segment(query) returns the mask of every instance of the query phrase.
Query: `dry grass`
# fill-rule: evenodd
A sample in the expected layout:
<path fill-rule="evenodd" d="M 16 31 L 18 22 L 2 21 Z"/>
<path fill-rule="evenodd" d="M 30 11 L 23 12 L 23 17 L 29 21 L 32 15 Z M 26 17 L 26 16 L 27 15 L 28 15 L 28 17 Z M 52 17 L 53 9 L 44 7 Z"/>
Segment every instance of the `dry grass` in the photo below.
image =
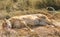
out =
<path fill-rule="evenodd" d="M 13 31 L 12 29 L 10 32 L 8 32 L 2 29 L 2 30 L 1 29 L 2 28 L 1 25 L 3 21 L 1 21 L 1 19 L 5 19 L 5 18 L 13 17 L 14 16 L 26 15 L 26 14 L 40 14 L 40 13 L 48 16 L 49 17 L 53 16 L 47 12 L 50 12 L 45 8 L 50 6 L 54 7 L 56 10 L 60 10 L 60 0 L 0 0 L 0 37 L 6 37 L 7 36 L 7 37 L 39 37 L 40 36 L 40 37 L 60 37 L 60 28 L 53 28 L 49 26 L 49 27 L 45 27 L 44 25 L 43 27 L 37 27 L 37 28 L 33 28 L 33 30 L 36 30 L 33 32 L 30 31 L 27 28 L 26 29 L 23 28 L 23 29 L 15 30 Z M 59 21 L 60 20 L 60 11 L 56 11 L 57 13 L 56 13 L 56 16 L 53 17 L 57 20 Z M 15 31 L 15 32 L 14 32 Z"/>
<path fill-rule="evenodd" d="M 46 13 L 48 11 L 44 8 L 47 8 L 45 7 L 51 6 L 55 8 L 55 9 L 59 9 L 60 5 L 59 6 L 60 2 L 59 0 L 0 0 L 0 18 L 6 18 L 8 15 L 9 17 L 18 15 L 31 14 L 40 13 L 40 12 L 42 13 Z M 46 10 L 43 10 L 41 12 L 41 9 L 44 9 Z"/>

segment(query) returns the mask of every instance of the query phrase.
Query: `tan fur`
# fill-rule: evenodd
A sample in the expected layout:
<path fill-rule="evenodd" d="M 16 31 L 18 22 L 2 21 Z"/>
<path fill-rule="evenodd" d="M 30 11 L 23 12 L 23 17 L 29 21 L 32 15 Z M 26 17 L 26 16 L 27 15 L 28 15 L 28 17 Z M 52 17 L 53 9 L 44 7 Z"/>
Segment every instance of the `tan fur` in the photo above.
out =
<path fill-rule="evenodd" d="M 42 14 L 31 14 L 31 15 L 22 15 L 22 16 L 15 16 L 15 17 L 11 17 L 10 19 L 9 18 L 7 22 L 5 21 L 6 25 L 8 24 L 8 26 L 10 26 L 10 28 L 19 28 L 20 29 L 20 28 L 28 27 L 28 28 L 32 26 L 39 26 L 42 25 L 44 26 L 49 24 L 52 22 L 49 20 L 48 17 Z M 10 23 L 8 24 L 8 21 L 9 21 Z M 3 24 L 5 26 L 5 24 Z M 29 27 L 28 27 L 29 26 Z"/>

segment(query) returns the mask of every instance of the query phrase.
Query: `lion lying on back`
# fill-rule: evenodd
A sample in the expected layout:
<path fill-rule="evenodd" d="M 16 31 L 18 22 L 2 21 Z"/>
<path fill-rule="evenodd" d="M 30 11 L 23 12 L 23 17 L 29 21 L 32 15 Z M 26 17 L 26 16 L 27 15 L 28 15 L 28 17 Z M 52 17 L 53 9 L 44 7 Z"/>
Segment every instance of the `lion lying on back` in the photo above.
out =
<path fill-rule="evenodd" d="M 19 29 L 24 27 L 28 27 L 29 25 L 29 27 L 34 26 L 43 26 L 52 24 L 50 20 L 49 21 L 48 17 L 42 14 L 32 14 L 30 15 L 25 15 L 12 17 L 10 19 L 6 20 L 5 19 L 3 25 L 2 23 L 3 28 L 8 28 L 6 29 L 11 28 L 13 28 L 11 29 L 15 28 Z"/>

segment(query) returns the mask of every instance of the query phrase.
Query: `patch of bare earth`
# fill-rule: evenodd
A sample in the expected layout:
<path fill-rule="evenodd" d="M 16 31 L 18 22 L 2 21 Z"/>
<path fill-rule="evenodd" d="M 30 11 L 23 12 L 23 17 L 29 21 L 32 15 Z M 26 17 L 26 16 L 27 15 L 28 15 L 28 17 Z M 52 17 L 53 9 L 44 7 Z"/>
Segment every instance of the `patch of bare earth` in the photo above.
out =
<path fill-rule="evenodd" d="M 42 26 L 33 28 L 32 27 L 32 31 L 31 31 L 26 28 L 18 29 L 14 29 L 13 31 L 13 29 L 9 31 L 4 30 L 0 30 L 0 37 L 60 37 L 60 29 L 55 27 L 47 26 Z"/>

